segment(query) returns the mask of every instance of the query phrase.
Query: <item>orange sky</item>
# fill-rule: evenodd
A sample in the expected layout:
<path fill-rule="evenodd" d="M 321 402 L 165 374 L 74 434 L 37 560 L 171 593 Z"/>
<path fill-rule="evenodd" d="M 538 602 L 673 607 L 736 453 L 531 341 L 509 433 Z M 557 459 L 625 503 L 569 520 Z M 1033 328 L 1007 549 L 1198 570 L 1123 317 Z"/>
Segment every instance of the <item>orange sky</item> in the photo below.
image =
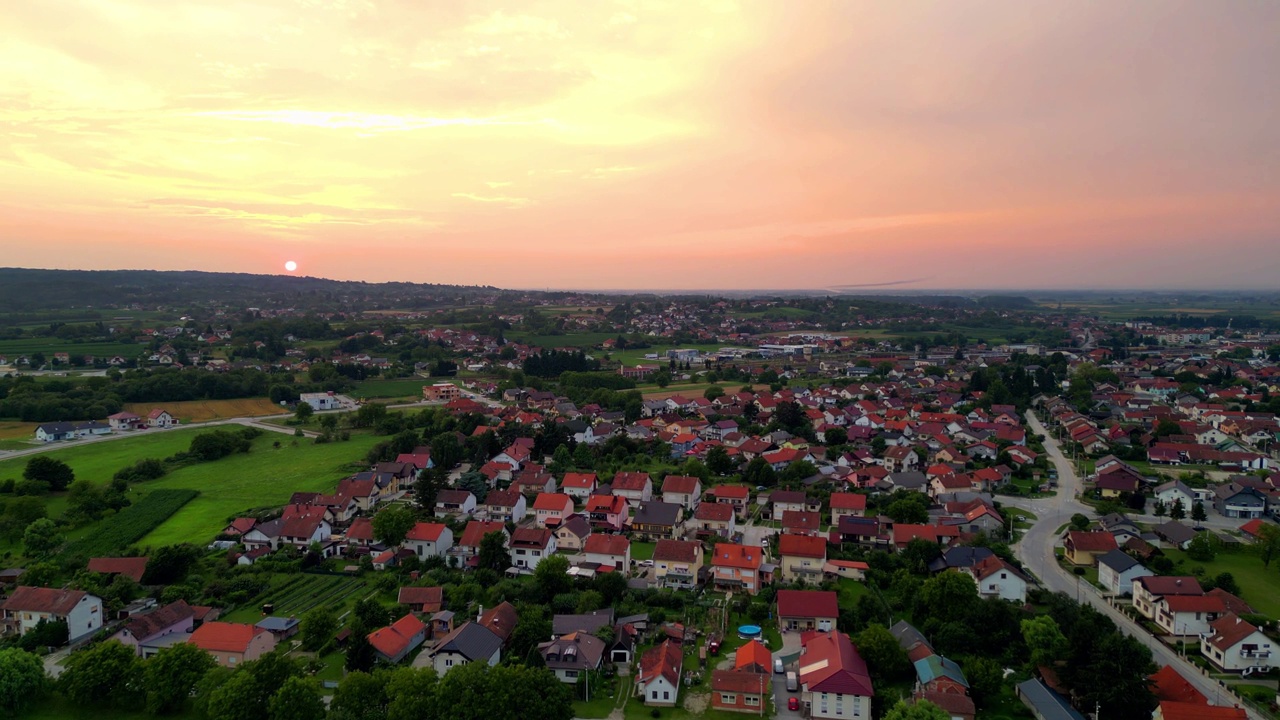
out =
<path fill-rule="evenodd" d="M 1280 2 L 944 2 L 600 1 L 440 2 L 421 0 L 7 0 L 0 26 L 0 266 L 189 269 L 275 273 L 291 258 L 301 273 L 332 278 L 490 284 L 504 287 L 691 289 L 814 288 L 914 280 L 908 287 L 1274 287 L 1280 265 Z"/>

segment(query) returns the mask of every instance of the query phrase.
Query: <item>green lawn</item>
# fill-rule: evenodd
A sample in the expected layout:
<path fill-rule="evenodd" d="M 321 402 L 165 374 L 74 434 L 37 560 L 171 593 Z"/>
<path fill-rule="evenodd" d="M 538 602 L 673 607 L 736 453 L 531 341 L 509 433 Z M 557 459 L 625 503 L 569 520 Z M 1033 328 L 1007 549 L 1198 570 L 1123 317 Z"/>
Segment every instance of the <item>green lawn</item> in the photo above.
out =
<path fill-rule="evenodd" d="M 630 546 L 632 559 L 634 561 L 648 560 L 652 559 L 653 554 L 656 543 L 642 542 L 632 542 Z"/>
<path fill-rule="evenodd" d="M 138 543 L 155 546 L 187 541 L 204 542 L 212 539 L 224 526 L 227 518 L 246 510 L 284 504 L 294 491 L 332 491 L 340 478 L 364 468 L 363 456 L 380 438 L 365 434 L 354 434 L 350 441 L 316 445 L 309 440 L 297 439 L 268 431 L 255 440 L 250 453 L 180 468 L 157 480 L 134 485 L 129 492 L 134 501 L 156 488 L 184 488 L 197 490 L 201 493 Z M 162 459 L 189 447 L 192 438 L 201 430 L 149 431 L 124 439 L 68 447 L 47 453 L 70 464 L 78 477 L 104 483 L 119 469 L 147 457 Z M 0 462 L 0 478 L 20 477 L 27 458 L 17 458 Z M 51 517 L 58 517 L 66 506 L 65 497 L 51 494 L 45 504 Z M 70 540 L 93 531 L 93 524 L 70 534 Z M 272 447 L 278 440 L 281 448 Z"/>
<path fill-rule="evenodd" d="M 864 583 L 851 578 L 840 578 L 837 582 L 838 604 L 841 609 L 850 609 L 855 606 L 860 596 L 870 593 L 869 589 Z"/>
<path fill-rule="evenodd" d="M 422 399 L 422 387 L 447 378 L 441 378 L 431 379 L 417 377 L 413 378 L 367 380 L 360 382 L 350 394 L 353 397 L 361 399 L 412 397 L 416 399 Z"/>
<path fill-rule="evenodd" d="M 1225 572 L 1231 573 L 1241 590 L 1242 598 L 1259 612 L 1271 618 L 1280 618 L 1280 573 L 1276 573 L 1276 567 L 1266 570 L 1252 547 L 1243 547 L 1233 552 L 1220 552 L 1212 562 L 1202 562 L 1189 559 L 1184 551 L 1175 549 L 1165 549 L 1164 553 L 1176 563 L 1176 572 L 1190 574 L 1193 568 L 1201 566 L 1210 577 Z"/>
<path fill-rule="evenodd" d="M 712 352 L 730 346 L 724 343 L 701 343 L 675 346 L 669 345 L 657 345 L 647 348 L 621 350 L 610 352 L 611 360 L 627 365 L 648 364 L 658 364 L 664 367 L 668 366 L 667 350 L 674 349 L 695 349 L 705 352 Z M 690 371 L 694 371 L 704 369 L 700 363 L 691 364 Z M 658 359 L 646 359 L 645 354 L 658 354 Z"/>

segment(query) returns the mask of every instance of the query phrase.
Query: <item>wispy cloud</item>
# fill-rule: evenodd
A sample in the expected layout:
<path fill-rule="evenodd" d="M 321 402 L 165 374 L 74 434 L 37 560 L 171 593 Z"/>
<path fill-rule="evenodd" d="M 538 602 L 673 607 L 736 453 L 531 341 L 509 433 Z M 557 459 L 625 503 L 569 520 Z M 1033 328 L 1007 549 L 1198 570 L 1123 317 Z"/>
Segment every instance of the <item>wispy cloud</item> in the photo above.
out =
<path fill-rule="evenodd" d="M 282 109 L 278 110 L 237 110 L 196 112 L 194 116 L 245 122 L 272 123 L 333 129 L 354 129 L 369 133 L 400 132 L 450 127 L 521 126 L 554 125 L 552 120 L 525 120 L 497 117 L 435 117 L 425 116 Z"/>
<path fill-rule="evenodd" d="M 484 196 L 471 193 L 453 193 L 452 197 L 459 198 L 482 203 L 501 204 L 513 208 L 519 208 L 531 205 L 535 202 L 529 198 L 502 196 Z"/>

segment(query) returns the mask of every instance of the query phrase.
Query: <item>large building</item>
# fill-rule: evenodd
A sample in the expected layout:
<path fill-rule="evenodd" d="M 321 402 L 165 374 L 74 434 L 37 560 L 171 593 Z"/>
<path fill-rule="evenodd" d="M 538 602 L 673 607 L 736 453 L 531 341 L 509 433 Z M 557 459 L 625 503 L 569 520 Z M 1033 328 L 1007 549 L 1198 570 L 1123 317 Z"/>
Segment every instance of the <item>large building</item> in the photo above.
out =
<path fill-rule="evenodd" d="M 866 664 L 847 635 L 835 630 L 811 636 L 803 645 L 799 659 L 799 683 L 802 701 L 812 718 L 833 718 L 863 720 L 871 717 L 874 692 Z"/>

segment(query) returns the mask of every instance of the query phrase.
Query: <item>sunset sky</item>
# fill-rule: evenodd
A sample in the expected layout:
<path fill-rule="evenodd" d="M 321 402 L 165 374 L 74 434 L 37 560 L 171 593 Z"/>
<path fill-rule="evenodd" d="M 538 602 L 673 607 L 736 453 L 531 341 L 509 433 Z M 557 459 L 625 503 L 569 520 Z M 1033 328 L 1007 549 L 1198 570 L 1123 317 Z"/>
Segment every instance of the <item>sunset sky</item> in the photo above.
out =
<path fill-rule="evenodd" d="M 909 288 L 1276 287 L 1280 258 L 1280 1 L 933 2 L 634 1 L 578 0 L 473 3 L 430 0 L 5 0 L 0 28 L 0 267 L 141 268 L 281 273 L 290 259 L 302 274 L 342 279 L 487 284 L 513 288 L 650 289 L 814 288 L 904 282 Z"/>

